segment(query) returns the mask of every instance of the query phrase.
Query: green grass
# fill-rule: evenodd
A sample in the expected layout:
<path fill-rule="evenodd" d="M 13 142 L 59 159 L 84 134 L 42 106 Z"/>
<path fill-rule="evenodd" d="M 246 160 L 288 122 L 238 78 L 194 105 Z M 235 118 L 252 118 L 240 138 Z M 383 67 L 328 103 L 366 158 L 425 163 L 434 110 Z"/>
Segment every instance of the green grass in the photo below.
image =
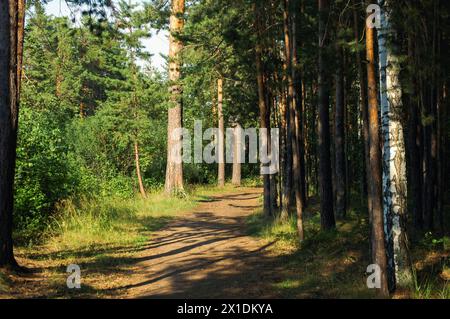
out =
<path fill-rule="evenodd" d="M 0 272 L 0 293 L 6 293 L 10 286 L 10 283 L 6 275 L 5 275 Z"/>
<path fill-rule="evenodd" d="M 98 297 L 112 296 L 109 291 L 111 287 L 125 285 L 127 278 L 126 274 L 134 264 L 137 253 L 145 249 L 154 231 L 161 229 L 177 216 L 187 213 L 203 202 L 211 200 L 211 195 L 228 192 L 240 191 L 228 184 L 223 189 L 212 186 L 189 186 L 181 197 L 169 197 L 162 191 L 149 192 L 147 200 L 137 196 L 131 199 L 111 198 L 85 198 L 64 201 L 58 205 L 56 214 L 39 244 L 34 244 L 17 247 L 16 252 L 20 264 L 39 270 L 40 275 L 47 279 L 42 281 L 42 286 L 36 285 L 29 287 L 22 282 L 7 283 L 8 276 L 0 277 L 0 289 L 13 286 L 20 296 L 45 297 L 90 297 L 94 295 Z M 69 291 L 65 285 L 66 266 L 73 263 L 80 265 L 83 270 L 83 290 Z"/>
<path fill-rule="evenodd" d="M 432 280 L 417 284 L 414 292 L 413 297 L 417 299 L 450 299 L 450 284 L 444 284 L 440 283 L 438 279 L 434 279 Z"/>
<path fill-rule="evenodd" d="M 308 213 L 304 225 L 306 239 L 301 243 L 297 240 L 296 220 L 293 215 L 286 221 L 264 217 L 260 212 L 256 212 L 247 219 L 249 234 L 270 241 L 277 241 L 273 247 L 276 263 L 282 270 L 278 273 L 279 277 L 271 283 L 280 296 L 287 298 L 375 298 L 374 292 L 366 287 L 365 280 L 365 268 L 370 264 L 367 246 L 368 239 L 364 234 L 367 228 L 363 219 L 352 216 L 346 221 L 338 223 L 338 231 L 320 232 L 320 217 L 314 206 Z"/>
<path fill-rule="evenodd" d="M 297 238 L 296 226 L 296 220 L 293 216 L 287 221 L 282 221 L 278 219 L 273 219 L 265 217 L 259 210 L 257 213 L 251 215 L 247 218 L 248 230 L 251 235 L 263 238 L 269 241 L 276 241 L 275 245 L 279 248 L 293 249 L 297 249 L 299 245 Z"/>
<path fill-rule="evenodd" d="M 69 250 L 88 249 L 94 246 L 111 245 L 138 245 L 146 242 L 150 232 L 160 229 L 176 216 L 192 209 L 202 201 L 208 200 L 208 196 L 219 191 L 216 187 L 197 186 L 189 188 L 184 197 L 171 197 L 159 191 L 148 194 L 148 198 L 144 199 L 139 196 L 131 199 L 112 198 L 68 200 L 61 203 L 58 208 L 58 213 L 48 230 L 46 244 L 56 250 Z M 230 191 L 234 188 L 228 186 L 222 191 Z"/>
<path fill-rule="evenodd" d="M 242 179 L 241 184 L 244 187 L 261 187 L 263 186 L 263 182 L 260 176 L 255 176 L 253 177 L 249 177 Z"/>
<path fill-rule="evenodd" d="M 143 233 L 161 228 L 178 212 L 182 212 L 195 206 L 195 202 L 188 199 L 171 198 L 158 194 L 150 194 L 148 199 L 137 198 L 128 200 L 113 198 L 102 199 L 101 201 L 94 199 L 82 199 L 76 202 L 72 201 L 65 201 L 59 208 L 60 212 L 54 223 L 47 243 L 57 249 L 75 249 L 105 244 L 127 244 L 138 243 L 144 240 Z"/>
<path fill-rule="evenodd" d="M 350 210 L 347 220 L 337 222 L 337 230 L 331 231 L 320 231 L 320 217 L 317 206 L 313 206 L 308 209 L 304 223 L 305 233 L 305 240 L 301 243 L 297 240 L 296 221 L 294 215 L 284 222 L 274 218 L 264 217 L 259 210 L 247 218 L 247 222 L 250 235 L 264 239 L 271 242 L 276 241 L 272 250 L 278 270 L 278 276 L 271 284 L 278 294 L 287 298 L 376 298 L 375 291 L 368 289 L 366 285 L 366 268 L 371 262 L 369 251 L 369 230 L 365 216 L 357 213 L 360 208 Z M 415 265 L 423 264 L 422 268 L 417 271 L 417 281 L 416 290 L 411 292 L 410 297 L 423 299 L 434 298 L 450 299 L 450 285 L 439 277 L 450 265 L 438 261 L 445 257 L 444 251 L 417 246 L 411 253 Z"/>

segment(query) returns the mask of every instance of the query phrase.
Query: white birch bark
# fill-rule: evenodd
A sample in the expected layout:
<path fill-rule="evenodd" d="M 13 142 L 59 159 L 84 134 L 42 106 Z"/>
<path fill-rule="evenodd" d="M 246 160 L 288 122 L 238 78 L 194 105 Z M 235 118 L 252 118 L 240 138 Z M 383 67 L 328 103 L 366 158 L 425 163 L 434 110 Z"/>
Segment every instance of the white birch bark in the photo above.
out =
<path fill-rule="evenodd" d="M 408 244 L 405 230 L 407 207 L 407 187 L 406 170 L 405 147 L 401 120 L 402 104 L 402 90 L 399 80 L 400 66 L 394 43 L 390 40 L 396 35 L 389 21 L 389 0 L 378 0 L 381 10 L 381 27 L 378 32 L 378 37 L 380 72 L 380 90 L 383 155 L 382 161 L 383 175 L 383 203 L 385 236 L 387 245 L 388 273 L 391 288 L 400 287 L 409 287 L 412 283 L 412 274 L 408 251 Z"/>

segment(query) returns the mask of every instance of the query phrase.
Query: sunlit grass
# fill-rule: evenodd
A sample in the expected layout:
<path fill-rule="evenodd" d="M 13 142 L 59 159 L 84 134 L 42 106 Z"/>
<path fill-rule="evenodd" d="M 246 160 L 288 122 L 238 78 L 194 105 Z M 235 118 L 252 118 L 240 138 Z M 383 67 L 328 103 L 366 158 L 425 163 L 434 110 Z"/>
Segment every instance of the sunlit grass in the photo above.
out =
<path fill-rule="evenodd" d="M 305 234 L 305 240 L 299 243 L 296 225 L 296 218 L 293 214 L 285 221 L 275 218 L 264 217 L 259 211 L 248 218 L 249 232 L 253 235 L 269 241 L 276 241 L 272 253 L 278 256 L 280 266 L 283 270 L 280 274 L 280 279 L 272 284 L 282 297 L 291 298 L 374 298 L 374 293 L 366 287 L 364 274 L 369 258 L 363 243 L 366 238 L 361 237 L 360 232 L 363 227 L 359 219 L 352 218 L 338 223 L 338 231 L 320 231 L 320 216 L 317 211 L 317 207 L 311 207 L 304 222 Z"/>
<path fill-rule="evenodd" d="M 298 243 L 296 228 L 295 229 L 296 221 L 295 216 L 290 216 L 288 220 L 284 221 L 277 218 L 273 219 L 263 216 L 262 211 L 259 210 L 248 217 L 247 221 L 248 225 L 248 231 L 252 234 L 275 243 L 277 249 L 281 249 L 292 250 L 298 248 L 299 241 Z"/>
<path fill-rule="evenodd" d="M 10 284 L 8 279 L 5 275 L 0 272 L 0 293 L 5 293 L 9 288 Z"/>
<path fill-rule="evenodd" d="M 366 283 L 367 276 L 366 271 L 367 266 L 371 264 L 369 232 L 367 217 L 356 209 L 350 209 L 346 219 L 337 222 L 337 230 L 331 231 L 320 231 L 320 216 L 318 207 L 311 206 L 307 211 L 304 222 L 305 234 L 305 239 L 301 244 L 298 240 L 295 215 L 291 215 L 288 220 L 282 221 L 276 218 L 266 218 L 259 209 L 247 219 L 249 234 L 270 241 L 276 241 L 272 253 L 278 257 L 281 270 L 279 279 L 271 284 L 283 296 L 289 298 L 376 298 L 375 291 L 367 288 Z M 445 255 L 439 250 L 432 251 L 417 247 L 411 251 L 413 260 L 424 263 L 424 267 L 435 267 L 431 274 L 428 268 L 420 270 L 415 291 L 411 291 L 408 297 L 421 299 L 438 298 L 446 299 L 450 298 L 450 285 L 441 277 L 447 277 L 448 266 L 437 261 Z M 449 246 L 445 244 L 447 239 L 444 239 L 444 251 Z"/>
<path fill-rule="evenodd" d="M 21 294 L 28 294 L 34 296 L 60 297 L 89 296 L 105 297 L 114 295 L 114 288 L 125 285 L 128 279 L 123 275 L 130 271 L 137 254 L 145 249 L 154 232 L 162 228 L 175 218 L 193 210 L 200 204 L 211 200 L 211 196 L 219 194 L 237 192 L 243 190 L 227 184 L 224 188 L 213 185 L 188 186 L 182 196 L 168 196 L 161 190 L 154 190 L 148 193 L 148 198 L 144 199 L 138 195 L 130 200 L 116 197 L 104 198 L 83 198 L 61 202 L 57 208 L 57 213 L 39 244 L 17 247 L 16 254 L 20 264 L 30 267 L 42 269 L 42 276 L 46 278 L 42 287 L 38 289 L 34 286 L 28 289 L 23 288 Z M 66 266 L 73 263 L 80 265 L 83 272 L 83 280 L 82 289 L 70 292 L 65 285 Z M 12 285 L 5 282 L 4 286 L 12 289 Z M 4 285 L 0 277 L 0 286 Z"/>
<path fill-rule="evenodd" d="M 206 200 L 210 195 L 219 192 L 217 187 L 198 186 L 189 188 L 183 197 L 172 197 L 159 190 L 148 194 L 147 200 L 139 196 L 132 199 L 111 198 L 68 200 L 59 204 L 57 216 L 49 229 L 47 245 L 55 250 L 61 250 L 87 248 L 94 246 L 115 244 L 124 245 L 144 243 L 148 240 L 149 232 L 159 229 L 176 216 L 192 209 L 199 204 L 199 200 Z M 220 190 L 229 192 L 235 189 L 228 185 Z"/>
<path fill-rule="evenodd" d="M 434 280 L 427 280 L 421 283 L 418 283 L 416 286 L 413 297 L 417 299 L 450 299 L 450 284 L 448 283 L 443 284 L 439 282 L 439 278 Z"/>

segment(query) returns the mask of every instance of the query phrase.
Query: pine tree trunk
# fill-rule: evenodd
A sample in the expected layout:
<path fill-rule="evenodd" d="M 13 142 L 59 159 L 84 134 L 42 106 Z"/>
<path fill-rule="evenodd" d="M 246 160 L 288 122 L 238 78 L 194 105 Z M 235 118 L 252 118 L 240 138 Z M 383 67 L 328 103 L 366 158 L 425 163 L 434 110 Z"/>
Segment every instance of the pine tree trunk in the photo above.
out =
<path fill-rule="evenodd" d="M 402 90 L 399 79 L 400 65 L 396 51 L 396 47 L 394 42 L 387 44 L 388 36 L 396 36 L 389 20 L 390 15 L 386 9 L 390 6 L 390 1 L 380 1 L 379 4 L 382 8 L 381 15 L 381 27 L 378 37 L 380 72 L 380 92 L 382 123 L 383 149 L 383 202 L 386 240 L 387 244 L 388 266 L 391 270 L 389 274 L 393 277 L 390 281 L 394 280 L 396 288 L 411 288 L 413 283 L 406 231 L 407 190 L 405 148 L 401 119 L 402 105 Z"/>
<path fill-rule="evenodd" d="M 343 62 L 343 50 L 341 46 L 337 45 L 337 68 L 335 76 L 336 96 L 335 116 L 334 127 L 335 160 L 336 188 L 336 216 L 341 219 L 346 216 L 346 180 L 345 157 L 345 148 L 344 115 L 345 111 L 344 100 L 344 85 Z"/>
<path fill-rule="evenodd" d="M 439 221 L 440 230 L 441 234 L 445 234 L 446 230 L 444 211 L 445 199 L 445 192 L 444 179 L 445 175 L 444 160 L 445 156 L 444 155 L 445 140 L 443 132 L 443 120 L 445 117 L 443 111 L 445 101 L 445 97 L 444 93 L 445 87 L 443 83 L 441 83 L 438 105 L 437 116 L 438 114 L 437 124 L 438 122 L 438 158 L 437 160 L 438 166 L 437 170 L 438 174 L 437 185 L 438 193 L 437 195 L 438 199 L 437 206 Z"/>
<path fill-rule="evenodd" d="M 305 114 L 304 110 L 305 106 L 304 95 L 304 87 L 302 73 L 299 62 L 298 50 L 302 48 L 300 40 L 300 37 L 297 37 L 297 24 L 300 24 L 301 20 L 297 12 L 300 10 L 298 1 L 293 1 L 291 11 L 291 27 L 290 29 L 292 33 L 292 63 L 295 98 L 295 128 L 298 152 L 300 170 L 299 181 L 299 185 L 301 196 L 301 200 L 305 209 L 307 200 L 306 187 L 306 169 L 305 160 L 304 125 L 303 125 Z"/>
<path fill-rule="evenodd" d="M 366 78 L 363 67 L 361 55 L 360 51 L 356 51 L 356 59 L 358 72 L 358 76 L 360 85 L 360 111 L 362 119 L 362 133 L 364 148 L 365 179 L 366 193 L 369 194 L 368 187 L 368 183 L 370 183 L 370 173 L 369 148 L 369 124 L 368 120 L 367 99 L 367 93 Z M 354 31 L 355 43 L 359 44 L 360 39 L 358 17 L 358 12 L 356 8 L 356 0 L 354 0 L 354 5 L 355 7 L 353 11 L 354 25 Z M 371 201 L 367 195 L 367 201 L 369 216 L 369 224 L 373 223 L 372 222 L 371 211 L 372 213 Z"/>
<path fill-rule="evenodd" d="M 369 185 L 369 199 L 371 203 L 372 212 L 370 214 L 372 220 L 371 229 L 371 239 L 372 257 L 373 263 L 379 266 L 381 271 L 381 286 L 379 292 L 380 296 L 385 297 L 389 295 L 385 244 L 384 229 L 383 212 L 381 198 L 382 194 L 381 167 L 381 155 L 379 131 L 380 126 L 379 121 L 376 77 L 375 60 L 375 29 L 366 27 L 366 51 L 367 69 L 368 91 L 368 111 L 369 129 L 370 147 L 369 152 L 370 176 L 368 179 Z"/>
<path fill-rule="evenodd" d="M 261 34 L 262 30 L 261 25 L 261 9 L 258 4 L 254 4 L 255 22 L 257 37 L 255 52 L 256 64 L 256 72 L 258 91 L 258 102 L 260 114 L 260 129 L 270 129 L 270 123 L 267 123 L 268 121 L 266 100 L 264 82 L 264 73 L 262 61 L 262 43 Z M 264 173 L 263 178 L 264 196 L 264 200 L 263 211 L 266 216 L 271 216 L 272 214 L 271 210 L 270 195 L 270 175 Z M 270 140 L 270 137 L 268 137 L 268 144 Z"/>
<path fill-rule="evenodd" d="M 422 196 L 421 162 L 420 150 L 422 144 L 421 140 L 419 114 L 419 109 L 417 95 L 417 84 L 414 74 L 408 74 L 412 79 L 412 91 L 409 96 L 409 120 L 408 135 L 407 139 L 408 141 L 409 175 L 409 187 L 411 194 L 410 207 L 414 222 L 415 229 L 423 229 Z M 409 63 L 415 64 L 414 47 L 414 43 L 413 34 L 408 34 L 408 49 Z"/>
<path fill-rule="evenodd" d="M 303 184 L 302 191 L 304 194 L 304 198 L 305 200 L 304 203 L 306 209 L 308 205 L 309 191 L 309 183 L 307 175 L 308 175 L 309 164 L 307 161 L 308 155 L 308 144 L 307 140 L 308 134 L 307 108 L 306 97 L 307 92 L 306 91 L 305 82 L 302 76 L 301 81 L 302 100 L 301 105 L 301 121 L 300 125 L 301 125 L 303 131 L 301 143 L 301 149 L 303 149 L 301 156 L 303 164 L 302 175 L 303 179 L 302 184 Z"/>
<path fill-rule="evenodd" d="M 279 182 L 280 198 L 281 218 L 287 218 L 288 214 L 289 200 L 289 196 L 287 196 L 286 187 L 290 188 L 288 173 L 288 166 L 287 145 L 288 141 L 287 136 L 287 119 L 286 96 L 284 90 L 284 86 L 282 82 L 278 89 L 279 110 L 280 126 L 280 141 L 281 143 L 280 148 L 281 152 L 280 154 L 281 166 L 280 164 L 281 170 Z M 276 83 L 278 83 L 278 77 L 276 71 L 274 75 L 275 77 Z M 283 79 L 284 81 L 284 74 Z"/>
<path fill-rule="evenodd" d="M 217 110 L 218 118 L 219 133 L 218 150 L 219 159 L 218 168 L 218 186 L 222 188 L 225 184 L 225 164 L 224 141 L 224 128 L 223 105 L 223 79 L 219 78 L 217 82 L 218 96 L 218 106 Z"/>
<path fill-rule="evenodd" d="M 171 0 L 170 30 L 169 43 L 169 69 L 170 91 L 170 107 L 168 113 L 168 149 L 165 187 L 165 191 L 170 194 L 184 191 L 183 184 L 183 170 L 181 161 L 182 151 L 182 137 L 178 134 L 174 134 L 174 130 L 182 128 L 182 87 L 180 83 L 181 53 L 183 48 L 183 44 L 179 37 L 179 33 L 182 32 L 184 25 L 184 18 L 185 0 Z"/>
<path fill-rule="evenodd" d="M 329 83 L 326 69 L 328 44 L 326 28 L 329 12 L 328 0 L 318 0 L 319 10 L 319 68 L 318 83 L 319 87 L 318 108 L 319 112 L 318 131 L 319 165 L 319 185 L 321 200 L 321 225 L 324 230 L 335 228 L 335 220 L 333 208 L 332 174 L 331 167 L 330 140 L 329 107 Z"/>
<path fill-rule="evenodd" d="M 17 61 L 17 30 L 18 8 L 17 1 L 1 1 L 0 4 L 0 267 L 17 267 L 13 252 L 12 227 L 14 196 L 13 190 L 15 170 L 18 121 L 18 94 Z"/>
<path fill-rule="evenodd" d="M 241 186 L 241 158 L 242 142 L 241 137 L 242 127 L 238 124 L 235 125 L 233 136 L 234 140 L 233 145 L 234 150 L 233 151 L 233 156 L 232 179 L 232 185 L 237 186 L 237 187 Z"/>
<path fill-rule="evenodd" d="M 269 109 L 270 111 L 268 115 L 268 119 L 269 127 L 279 127 L 277 122 L 277 118 L 278 114 L 277 115 L 276 98 L 276 91 L 273 87 L 273 81 L 272 85 L 268 84 L 269 90 L 268 90 L 270 94 L 268 94 L 269 102 Z M 270 174 L 270 196 L 271 210 L 273 215 L 275 215 L 279 208 L 278 203 L 278 173 Z M 269 147 L 272 155 L 272 145 L 270 140 Z"/>
<path fill-rule="evenodd" d="M 292 175 L 292 140 L 290 118 L 290 114 L 287 101 L 287 96 L 285 88 L 285 84 L 287 80 L 287 70 L 286 61 L 283 64 L 283 76 L 280 101 L 282 126 L 284 134 L 283 135 L 283 140 L 284 140 L 282 152 L 283 158 L 283 181 L 282 202 L 282 206 L 280 218 L 283 220 L 287 219 L 289 214 L 292 202 Z"/>
<path fill-rule="evenodd" d="M 134 143 L 135 163 L 136 171 L 139 187 L 139 188 L 141 195 L 143 198 L 147 198 L 147 196 L 143 182 L 141 174 L 140 161 L 139 150 L 138 143 L 136 140 Z"/>
<path fill-rule="evenodd" d="M 438 183 L 438 178 L 437 174 L 438 170 L 438 105 L 438 99 L 439 95 L 438 90 L 438 68 L 437 64 L 438 48 L 438 21 L 439 23 L 438 11 L 439 1 L 433 1 L 432 41 L 431 50 L 432 50 L 431 59 L 432 63 L 431 68 L 430 94 L 430 115 L 434 120 L 431 126 L 431 165 L 430 169 L 432 185 L 430 191 L 430 200 L 433 204 L 431 217 L 433 217 L 429 225 L 430 230 L 433 230 L 439 222 L 439 213 L 438 206 L 439 208 Z"/>
<path fill-rule="evenodd" d="M 291 17 L 290 10 L 290 4 L 289 0 L 284 0 L 284 10 L 283 17 L 285 45 L 285 54 L 287 65 L 288 92 L 287 99 L 287 107 L 289 114 L 289 129 L 291 130 L 290 134 L 292 137 L 292 159 L 293 183 L 293 187 L 295 196 L 297 223 L 297 229 L 300 241 L 304 240 L 303 221 L 303 208 L 304 204 L 301 192 L 301 174 L 299 144 L 298 146 L 299 135 L 298 120 L 296 116 L 297 108 L 296 101 L 297 103 L 294 79 L 296 78 L 296 71 L 293 66 L 293 48 L 294 44 L 290 30 Z"/>
<path fill-rule="evenodd" d="M 24 38 L 25 18 L 26 0 L 18 0 L 18 7 L 17 11 L 18 11 L 17 34 L 17 87 L 18 97 L 19 99 L 23 72 L 22 74 L 23 60 L 23 50 Z"/>
<path fill-rule="evenodd" d="M 443 190 L 444 190 L 443 179 L 444 174 L 443 167 L 443 159 L 444 159 L 442 150 L 443 140 L 442 127 L 443 129 L 443 121 L 442 112 L 444 101 L 444 89 L 443 76 L 439 66 L 435 68 L 436 83 L 435 83 L 437 92 L 436 111 L 437 149 L 437 159 L 436 157 L 437 167 L 436 193 L 437 203 L 436 207 L 439 223 L 439 229 L 441 234 L 445 234 L 444 198 L 445 196 Z M 437 1 L 436 0 L 435 5 L 436 36 L 435 37 L 437 43 L 435 59 L 442 60 L 442 55 L 443 31 L 441 19 L 439 13 L 441 9 L 441 2 Z"/>

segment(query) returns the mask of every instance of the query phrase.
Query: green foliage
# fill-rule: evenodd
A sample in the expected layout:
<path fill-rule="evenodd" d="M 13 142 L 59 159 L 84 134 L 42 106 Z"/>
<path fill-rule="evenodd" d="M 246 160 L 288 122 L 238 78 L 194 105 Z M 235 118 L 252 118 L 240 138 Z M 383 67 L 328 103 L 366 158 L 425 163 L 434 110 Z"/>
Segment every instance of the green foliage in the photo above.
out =
<path fill-rule="evenodd" d="M 144 182 L 149 181 L 149 186 L 155 188 L 160 187 L 164 176 L 165 158 L 160 155 L 165 153 L 167 87 L 165 78 L 156 72 L 137 65 L 136 59 L 149 59 L 139 40 L 149 34 L 142 19 L 133 8 L 122 2 L 115 21 L 104 22 L 100 34 L 87 26 L 76 27 L 66 18 L 55 18 L 47 16 L 38 4 L 27 20 L 24 59 L 24 78 L 22 84 L 20 116 L 20 126 L 17 151 L 16 196 L 14 220 L 17 240 L 22 241 L 36 240 L 48 226 L 59 202 L 75 197 L 111 197 L 130 198 L 135 194 L 137 187 L 135 168 L 134 142 L 138 142 Z"/>
<path fill-rule="evenodd" d="M 138 145 L 141 172 L 145 188 L 149 191 L 162 188 L 165 178 L 167 132 L 168 80 L 165 75 L 155 71 L 146 62 L 150 58 L 141 41 L 150 35 L 151 27 L 166 28 L 169 7 L 162 1 L 151 1 L 140 8 L 125 1 L 118 1 L 112 15 L 106 20 L 101 17 L 102 10 L 107 9 L 104 3 L 97 3 L 95 7 L 90 7 L 83 1 L 78 1 L 86 11 L 80 26 L 69 19 L 47 16 L 39 2 L 31 3 L 25 32 L 24 75 L 22 84 L 16 184 L 15 224 L 16 238 L 21 241 L 38 240 L 55 215 L 56 207 L 68 199 L 87 198 L 133 198 L 138 189 L 134 145 Z M 253 65 L 252 38 L 251 15 L 246 15 L 242 21 L 240 5 L 251 7 L 245 2 L 232 4 L 220 1 L 216 3 L 198 3 L 188 7 L 189 17 L 184 34 L 180 35 L 185 40 L 183 80 L 184 88 L 184 126 L 193 131 L 194 119 L 203 119 L 206 128 L 216 124 L 214 110 L 217 91 L 216 84 L 219 77 L 224 77 L 224 112 L 228 127 L 237 121 L 243 126 L 256 126 L 258 113 Z M 184 178 L 187 184 L 215 183 L 217 172 L 216 165 L 192 163 L 184 166 Z M 243 176 L 252 176 L 258 169 L 257 165 L 243 166 Z M 237 28 L 244 23 L 249 28 Z"/>
<path fill-rule="evenodd" d="M 15 195 L 15 223 L 21 226 L 23 233 L 26 237 L 31 237 L 35 234 L 40 232 L 45 225 L 45 215 L 51 211 L 55 202 L 69 194 L 73 189 L 73 184 L 67 173 L 69 168 L 67 160 L 67 145 L 63 142 L 64 132 L 59 125 L 60 119 L 58 114 L 46 110 L 38 111 L 24 106 L 21 111 L 21 122 L 17 152 L 17 161 Z"/>

